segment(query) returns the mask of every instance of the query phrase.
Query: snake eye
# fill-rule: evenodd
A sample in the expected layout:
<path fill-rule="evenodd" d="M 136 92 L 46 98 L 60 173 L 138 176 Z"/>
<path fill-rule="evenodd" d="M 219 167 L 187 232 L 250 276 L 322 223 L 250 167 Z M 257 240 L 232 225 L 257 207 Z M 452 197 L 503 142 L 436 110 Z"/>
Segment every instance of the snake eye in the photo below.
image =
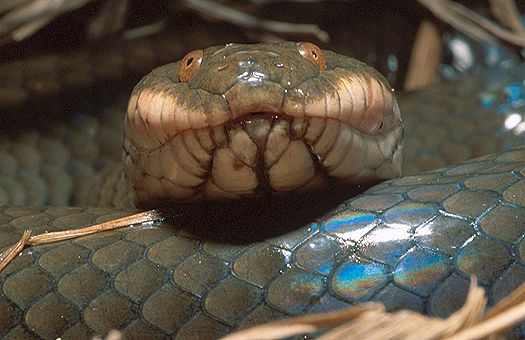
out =
<path fill-rule="evenodd" d="M 312 43 L 306 42 L 298 43 L 297 48 L 300 54 L 305 58 L 309 60 L 313 63 L 318 66 L 319 70 L 323 71 L 326 67 L 326 65 L 323 51 L 316 45 Z"/>
<path fill-rule="evenodd" d="M 182 82 L 188 82 L 196 72 L 200 69 L 202 62 L 203 54 L 203 50 L 196 50 L 188 53 L 181 61 L 179 68 L 179 80 Z"/>

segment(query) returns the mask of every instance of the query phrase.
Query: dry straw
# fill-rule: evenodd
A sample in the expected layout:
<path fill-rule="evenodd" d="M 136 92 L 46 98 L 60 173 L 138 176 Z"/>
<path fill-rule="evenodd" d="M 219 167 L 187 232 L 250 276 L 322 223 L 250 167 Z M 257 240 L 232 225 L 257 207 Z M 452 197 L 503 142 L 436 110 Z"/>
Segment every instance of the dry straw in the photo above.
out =
<path fill-rule="evenodd" d="M 379 303 L 372 303 L 362 304 L 335 312 L 298 317 L 257 326 L 226 336 L 223 340 L 280 339 L 296 335 L 323 332 L 317 339 L 326 340 L 353 339 L 382 340 L 404 339 L 409 340 L 428 340 L 439 339 L 456 340 L 479 339 L 497 339 L 502 338 L 503 334 L 521 321 L 525 320 L 525 283 L 487 312 L 485 312 L 487 301 L 484 290 L 477 285 L 476 279 L 472 277 L 469 293 L 463 307 L 446 319 L 425 316 L 416 312 L 404 310 L 391 313 L 386 312 L 384 306 Z"/>

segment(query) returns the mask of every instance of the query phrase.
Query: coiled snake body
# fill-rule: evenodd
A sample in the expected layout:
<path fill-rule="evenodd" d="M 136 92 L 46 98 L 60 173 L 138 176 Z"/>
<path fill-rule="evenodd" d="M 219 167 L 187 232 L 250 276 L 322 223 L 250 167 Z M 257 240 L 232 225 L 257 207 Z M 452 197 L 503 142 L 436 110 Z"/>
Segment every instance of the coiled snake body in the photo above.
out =
<path fill-rule="evenodd" d="M 83 338 L 118 328 L 130 337 L 151 338 L 215 338 L 239 328 L 299 314 L 326 311 L 369 300 L 380 300 L 390 309 L 407 308 L 446 317 L 464 302 L 471 273 L 488 289 L 491 303 L 499 300 L 525 280 L 525 150 L 518 149 L 477 159 L 460 165 L 384 182 L 328 212 L 322 207 L 333 195 L 317 192 L 313 198 L 302 194 L 282 199 L 274 191 L 316 189 L 318 184 L 340 174 L 346 183 L 361 179 L 393 177 L 399 175 L 401 127 L 396 104 L 382 79 L 364 66 L 326 51 L 326 61 L 308 59 L 323 52 L 309 45 L 291 43 L 272 46 L 230 46 L 231 54 L 217 48 L 190 53 L 181 63 L 160 68 L 138 85 L 128 108 L 127 124 L 140 123 L 126 132 L 135 142 L 126 142 L 124 160 L 127 178 L 138 181 L 131 185 L 136 203 L 145 206 L 165 200 L 167 192 L 185 200 L 235 198 L 234 203 L 220 202 L 215 206 L 196 202 L 190 209 L 153 225 L 132 227 L 27 250 L 0 274 L 0 335 L 15 338 Z M 110 219 L 128 212 L 105 208 L 24 208 L 0 206 L 0 245 L 8 245 L 19 237 L 21 230 L 31 228 L 36 232 L 64 229 Z M 474 125 L 462 127 L 465 136 L 472 130 L 479 133 L 488 110 L 478 110 L 478 98 L 470 95 L 484 86 L 471 80 L 461 88 L 440 87 L 441 98 L 449 99 L 436 110 L 453 118 L 433 116 L 435 131 L 451 126 L 479 111 Z M 407 159 L 413 162 L 424 155 L 424 144 L 408 147 L 416 140 L 427 137 L 439 150 L 439 142 L 448 142 L 449 159 L 456 157 L 452 150 L 482 154 L 492 148 L 476 139 L 470 147 L 453 138 L 429 137 L 427 131 L 413 122 L 431 101 L 432 92 L 420 94 L 417 101 L 407 101 L 405 107 L 416 114 L 407 117 Z M 168 114 L 185 105 L 196 110 L 189 116 L 182 116 L 178 130 L 150 132 L 143 128 L 167 117 L 146 119 L 142 114 L 154 111 Z M 237 66 L 242 71 L 234 76 L 239 85 L 225 84 L 218 75 L 194 75 L 192 63 L 197 60 L 204 70 L 209 54 L 221 59 L 233 54 L 236 63 L 210 64 L 217 73 Z M 309 143 L 309 130 L 318 117 L 336 122 L 338 132 L 329 146 L 320 151 L 321 132 Z M 336 142 L 352 128 L 355 145 L 364 145 L 365 157 L 357 154 L 348 162 Z M 289 91 L 268 101 L 268 94 L 281 91 L 270 85 L 256 87 L 266 79 L 290 85 Z M 182 170 L 185 178 L 166 169 L 166 157 L 154 158 L 165 151 Z M 238 197 L 269 195 L 276 200 L 264 205 L 261 200 L 248 203 Z M 354 95 L 353 107 L 345 110 L 333 95 L 344 96 Z M 198 140 L 183 133 L 208 131 L 207 140 L 218 147 L 206 149 L 205 136 Z M 305 64 L 286 75 L 278 70 L 306 57 Z M 168 81 L 187 87 L 188 95 L 178 98 Z M 296 172 L 287 171 L 289 165 L 277 166 L 287 157 L 300 166 Z M 289 95 L 292 91 L 318 95 L 311 101 Z M 287 141 L 286 147 L 267 148 L 277 136 Z M 255 116 L 240 128 L 236 125 L 246 114 Z M 207 110 L 206 106 L 227 106 L 228 110 Z M 348 72 L 350 78 L 337 78 L 337 72 Z M 233 217 L 220 209 L 233 207 Z M 190 149 L 191 159 L 178 158 Z M 222 105 L 213 100 L 214 93 L 219 95 Z M 500 136 L 491 137 L 496 144 Z M 358 162 L 363 168 L 352 168 Z"/>

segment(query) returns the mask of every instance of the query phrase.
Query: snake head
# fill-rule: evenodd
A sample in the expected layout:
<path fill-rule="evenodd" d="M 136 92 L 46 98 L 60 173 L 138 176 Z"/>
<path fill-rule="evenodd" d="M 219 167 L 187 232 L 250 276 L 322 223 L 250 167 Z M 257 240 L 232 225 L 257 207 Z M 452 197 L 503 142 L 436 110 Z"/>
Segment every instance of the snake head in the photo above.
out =
<path fill-rule="evenodd" d="M 384 77 L 364 63 L 320 48 L 312 43 L 283 42 L 272 44 L 230 44 L 190 52 L 181 61 L 156 68 L 135 87 L 129 102 L 125 124 L 124 165 L 127 180 L 135 195 L 135 203 L 140 206 L 149 206 L 168 201 L 188 201 L 206 199 L 238 199 L 250 197 L 263 197 L 290 192 L 321 190 L 328 185 L 353 185 L 401 176 L 403 127 L 399 107 L 391 89 Z"/>

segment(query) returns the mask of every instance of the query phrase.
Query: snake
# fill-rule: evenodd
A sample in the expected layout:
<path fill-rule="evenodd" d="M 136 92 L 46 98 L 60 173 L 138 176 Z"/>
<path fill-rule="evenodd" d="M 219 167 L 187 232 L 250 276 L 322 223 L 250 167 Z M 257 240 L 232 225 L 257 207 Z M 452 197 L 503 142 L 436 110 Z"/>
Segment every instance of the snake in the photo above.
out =
<path fill-rule="evenodd" d="M 122 208 L 98 207 L 15 206 L 7 204 L 0 207 L 0 249 L 17 241 L 24 229 L 32 229 L 36 233 L 67 229 L 105 221 L 132 213 L 131 203 L 143 209 L 177 201 L 170 215 L 159 221 L 24 250 L 0 275 L 0 336 L 7 338 L 87 338 L 117 329 L 129 338 L 218 338 L 239 329 L 292 316 L 337 310 L 367 301 L 382 301 L 388 310 L 409 309 L 445 318 L 464 303 L 472 274 L 487 291 L 490 304 L 497 303 L 525 280 L 525 148 L 519 147 L 491 154 L 516 140 L 518 133 L 507 136 L 489 130 L 520 110 L 487 81 L 486 71 L 400 99 L 401 111 L 385 79 L 365 64 L 304 42 L 250 45 L 232 44 L 190 52 L 181 61 L 158 68 L 140 81 L 131 94 L 127 109 L 123 160 L 113 184 L 115 194 L 127 189 Z M 494 94 L 482 110 L 477 94 L 489 91 Z M 520 74 L 502 70 L 501 87 Z M 404 151 L 407 176 L 399 176 Z M 419 161 L 432 170 L 420 173 L 416 169 Z M 459 125 L 462 133 L 450 136 L 445 133 Z M 407 128 L 404 146 L 400 110 Z M 445 167 L 463 156 L 472 160 Z M 493 112 L 509 113 L 493 120 Z M 479 137 L 483 133 L 490 135 L 489 143 Z M 177 171 L 165 166 L 174 163 Z"/>

